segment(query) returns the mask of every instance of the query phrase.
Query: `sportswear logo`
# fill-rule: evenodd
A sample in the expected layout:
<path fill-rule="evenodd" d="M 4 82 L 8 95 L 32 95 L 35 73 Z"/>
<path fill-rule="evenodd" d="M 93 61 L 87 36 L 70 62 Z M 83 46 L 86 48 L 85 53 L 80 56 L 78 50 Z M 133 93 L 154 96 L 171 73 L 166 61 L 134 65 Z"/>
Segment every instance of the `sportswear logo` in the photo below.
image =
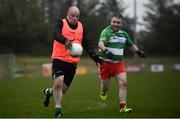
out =
<path fill-rule="evenodd" d="M 126 42 L 126 38 L 122 37 L 118 37 L 112 36 L 114 37 L 110 37 L 110 42 L 113 43 L 125 43 Z"/>
<path fill-rule="evenodd" d="M 75 34 L 75 31 L 70 31 L 71 34 Z"/>
<path fill-rule="evenodd" d="M 61 71 L 57 71 L 56 73 L 61 73 Z"/>

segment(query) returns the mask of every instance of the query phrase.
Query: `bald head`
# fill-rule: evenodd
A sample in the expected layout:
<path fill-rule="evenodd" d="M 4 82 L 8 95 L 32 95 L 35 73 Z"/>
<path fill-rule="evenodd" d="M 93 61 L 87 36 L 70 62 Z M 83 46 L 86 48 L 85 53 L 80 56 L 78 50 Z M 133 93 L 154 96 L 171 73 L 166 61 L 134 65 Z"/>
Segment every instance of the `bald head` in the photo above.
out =
<path fill-rule="evenodd" d="M 80 13 L 79 9 L 75 6 L 72 6 L 68 9 L 67 18 L 69 22 L 69 23 L 73 24 L 77 24 L 79 19 Z"/>
<path fill-rule="evenodd" d="M 75 6 L 71 6 L 68 10 L 68 14 L 74 12 L 72 13 L 80 14 L 80 13 L 79 9 Z"/>

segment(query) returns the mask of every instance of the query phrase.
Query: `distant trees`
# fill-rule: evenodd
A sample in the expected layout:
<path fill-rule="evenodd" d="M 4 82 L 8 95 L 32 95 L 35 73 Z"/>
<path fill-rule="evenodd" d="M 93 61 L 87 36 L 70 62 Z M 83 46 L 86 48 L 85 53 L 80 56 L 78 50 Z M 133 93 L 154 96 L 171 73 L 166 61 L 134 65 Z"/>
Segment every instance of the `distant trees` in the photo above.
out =
<path fill-rule="evenodd" d="M 30 0 L 1 0 L 0 3 L 0 49 L 0 53 L 5 53 L 26 54 L 46 54 L 50 51 L 46 50 L 49 49 L 48 42 L 50 27 L 49 29 L 49 24 L 45 23 L 41 11 L 38 7 L 36 1 Z"/>
<path fill-rule="evenodd" d="M 114 11 L 123 14 L 124 9 L 122 0 L 110 0 L 112 1 L 106 0 L 102 1 L 96 0 L 35 0 L 37 1 L 31 0 L 1 0 L 0 3 L 0 49 L 0 53 L 11 53 L 27 55 L 50 55 L 52 44 L 51 46 L 52 40 L 52 32 L 55 20 L 57 17 L 62 18 L 66 17 L 67 11 L 70 5 L 76 4 L 80 8 L 81 14 L 80 19 L 85 26 L 88 32 L 88 38 L 92 40 L 97 47 L 97 44 L 101 30 L 106 26 L 109 25 L 110 17 Z"/>
<path fill-rule="evenodd" d="M 80 8 L 81 14 L 80 19 L 83 23 L 88 32 L 88 38 L 93 41 L 95 47 L 97 44 L 101 30 L 109 24 L 110 20 L 110 16 L 114 13 L 119 13 L 123 15 L 124 23 L 123 29 L 125 29 L 133 40 L 133 19 L 131 19 L 127 16 L 124 16 L 124 12 L 126 8 L 124 4 L 125 0 L 60 0 L 0 0 L 0 53 L 11 53 L 27 55 L 50 55 L 52 44 L 52 32 L 55 20 L 57 17 L 62 18 L 66 17 L 66 14 L 69 7 L 74 4 Z M 180 21 L 180 4 L 174 3 L 173 0 L 150 0 L 148 4 L 146 4 L 147 10 L 146 14 L 144 18 L 147 24 L 146 26 L 146 30 L 138 33 L 138 44 L 144 49 L 146 53 L 154 55 L 164 54 L 169 55 L 177 55 L 178 52 L 180 52 Z"/>
<path fill-rule="evenodd" d="M 149 54 L 158 55 L 178 55 L 180 51 L 180 8 L 180 4 L 176 4 L 172 1 L 174 0 L 150 0 L 150 4 L 146 4 L 146 6 L 148 10 L 144 19 L 147 23 L 147 27 L 146 25 L 147 30 L 145 31 L 144 32 L 144 43 L 143 41 L 144 48 Z"/>

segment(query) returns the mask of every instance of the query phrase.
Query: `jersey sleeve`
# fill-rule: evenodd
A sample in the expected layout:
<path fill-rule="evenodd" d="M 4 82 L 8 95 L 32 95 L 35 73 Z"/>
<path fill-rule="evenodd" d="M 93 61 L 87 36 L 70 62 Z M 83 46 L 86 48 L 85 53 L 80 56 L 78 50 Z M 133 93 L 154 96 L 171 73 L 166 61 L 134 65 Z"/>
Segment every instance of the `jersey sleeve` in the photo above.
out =
<path fill-rule="evenodd" d="M 99 41 L 101 41 L 105 43 L 107 41 L 108 35 L 108 34 L 106 29 L 105 29 L 101 32 Z"/>
<path fill-rule="evenodd" d="M 63 21 L 62 20 L 58 18 L 56 21 L 54 28 L 53 35 L 55 40 L 59 42 L 59 43 L 63 43 L 64 45 L 66 38 L 61 34 L 60 34 L 62 30 L 63 25 Z"/>
<path fill-rule="evenodd" d="M 133 42 L 127 33 L 125 31 L 125 37 L 127 40 L 125 45 L 129 47 L 131 47 L 133 44 Z"/>

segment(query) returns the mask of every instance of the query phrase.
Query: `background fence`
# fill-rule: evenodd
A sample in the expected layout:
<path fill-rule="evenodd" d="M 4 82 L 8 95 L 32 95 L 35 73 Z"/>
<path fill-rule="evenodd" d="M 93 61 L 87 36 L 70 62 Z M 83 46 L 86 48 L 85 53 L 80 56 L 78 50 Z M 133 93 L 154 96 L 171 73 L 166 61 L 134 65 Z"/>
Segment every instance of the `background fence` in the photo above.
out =
<path fill-rule="evenodd" d="M 8 55 L 0 55 L 0 79 L 4 79 L 22 77 L 34 77 L 51 76 L 51 61 L 49 58 L 45 57 L 38 57 L 40 58 L 34 57 L 19 57 L 17 58 L 12 54 Z M 147 58 L 143 59 L 139 58 L 140 59 L 129 58 L 125 58 L 125 60 L 127 68 L 127 72 L 169 72 L 180 71 L 180 58 Z M 82 74 L 91 73 L 93 74 L 97 73 L 98 70 L 95 64 L 91 59 L 87 58 L 81 58 L 81 60 L 79 64 L 78 63 L 77 74 Z"/>

